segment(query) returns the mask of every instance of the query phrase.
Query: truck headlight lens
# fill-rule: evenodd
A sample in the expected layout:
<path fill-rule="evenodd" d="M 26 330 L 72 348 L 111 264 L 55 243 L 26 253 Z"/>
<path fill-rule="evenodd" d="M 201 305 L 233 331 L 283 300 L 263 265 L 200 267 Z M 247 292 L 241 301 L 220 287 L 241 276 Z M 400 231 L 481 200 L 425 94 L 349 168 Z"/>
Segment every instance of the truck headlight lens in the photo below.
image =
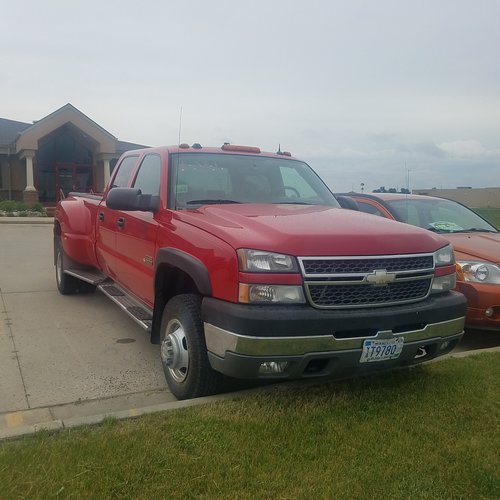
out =
<path fill-rule="evenodd" d="M 456 273 L 453 273 L 438 277 L 434 277 L 432 285 L 431 293 L 440 293 L 449 291 L 455 288 L 456 284 Z"/>
<path fill-rule="evenodd" d="M 240 271 L 245 272 L 291 273 L 295 273 L 299 272 L 298 266 L 295 258 L 288 255 L 250 249 L 239 249 L 237 251 Z"/>
<path fill-rule="evenodd" d="M 453 249 L 451 245 L 447 245 L 434 253 L 434 261 L 436 267 L 450 265 L 454 265 L 455 261 L 454 253 Z"/>
<path fill-rule="evenodd" d="M 460 266 L 460 270 L 464 280 L 470 282 L 495 284 L 500 284 L 500 266 L 486 262 L 468 261 L 458 261 L 458 265 Z"/>
<path fill-rule="evenodd" d="M 293 303 L 298 304 L 305 303 L 305 299 L 302 286 L 296 285 L 253 284 L 240 283 L 239 288 L 239 300 L 241 303 L 260 304 L 268 303 L 269 304 L 288 304 Z"/>

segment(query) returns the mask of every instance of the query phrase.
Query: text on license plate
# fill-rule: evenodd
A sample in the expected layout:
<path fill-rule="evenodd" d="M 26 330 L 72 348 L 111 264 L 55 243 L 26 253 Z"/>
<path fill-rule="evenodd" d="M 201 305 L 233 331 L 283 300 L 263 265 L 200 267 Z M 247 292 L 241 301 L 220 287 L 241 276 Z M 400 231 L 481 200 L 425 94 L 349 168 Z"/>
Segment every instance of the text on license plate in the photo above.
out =
<path fill-rule="evenodd" d="M 398 358 L 402 350 L 404 342 L 404 338 L 400 337 L 398 338 L 374 340 L 364 340 L 362 354 L 360 360 L 361 363 L 368 362 L 374 362 L 388 360 Z"/>

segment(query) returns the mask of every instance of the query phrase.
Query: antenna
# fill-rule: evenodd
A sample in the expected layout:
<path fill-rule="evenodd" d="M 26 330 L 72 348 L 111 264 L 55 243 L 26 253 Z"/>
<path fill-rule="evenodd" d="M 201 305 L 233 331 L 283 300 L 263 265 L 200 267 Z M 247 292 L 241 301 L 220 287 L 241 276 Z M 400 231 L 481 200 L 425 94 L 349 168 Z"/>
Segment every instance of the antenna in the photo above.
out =
<path fill-rule="evenodd" d="M 181 142 L 181 137 L 182 119 L 182 109 L 183 111 L 182 104 L 180 108 L 179 125 L 178 143 L 179 146 Z"/>

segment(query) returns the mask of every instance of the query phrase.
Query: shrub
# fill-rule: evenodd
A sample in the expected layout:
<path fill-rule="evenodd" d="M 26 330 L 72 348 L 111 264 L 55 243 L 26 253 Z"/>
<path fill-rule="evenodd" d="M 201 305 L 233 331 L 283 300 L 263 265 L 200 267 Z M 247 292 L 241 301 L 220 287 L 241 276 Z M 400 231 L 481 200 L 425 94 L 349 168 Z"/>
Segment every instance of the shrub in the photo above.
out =
<path fill-rule="evenodd" d="M 6 214 L 11 215 L 15 213 L 19 216 L 27 216 L 33 213 L 38 213 L 46 216 L 46 212 L 43 206 L 38 202 L 32 205 L 27 206 L 25 203 L 12 200 L 0 200 L 0 211 Z"/>
<path fill-rule="evenodd" d="M 42 214 L 44 214 L 46 213 L 45 209 L 42 205 L 41 203 L 37 202 L 29 207 L 29 210 L 33 212 L 38 212 Z"/>
<path fill-rule="evenodd" d="M 1 202 L 0 203 L 0 210 L 9 213 L 16 212 L 20 210 L 26 209 L 26 207 L 22 203 L 14 201 L 15 200 L 6 200 Z"/>

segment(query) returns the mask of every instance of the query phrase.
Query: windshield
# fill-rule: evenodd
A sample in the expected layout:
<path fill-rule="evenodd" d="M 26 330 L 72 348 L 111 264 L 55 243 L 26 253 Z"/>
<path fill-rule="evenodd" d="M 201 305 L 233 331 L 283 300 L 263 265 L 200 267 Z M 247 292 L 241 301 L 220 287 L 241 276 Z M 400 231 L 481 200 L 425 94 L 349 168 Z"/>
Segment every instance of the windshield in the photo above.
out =
<path fill-rule="evenodd" d="M 298 204 L 339 206 L 333 195 L 322 181 L 308 165 L 300 161 L 263 156 L 208 153 L 180 153 L 172 155 L 170 184 L 171 188 L 169 199 L 175 201 L 169 204 L 171 208 L 182 209 L 196 208 L 205 204 L 252 203 L 281 204 Z"/>
<path fill-rule="evenodd" d="M 448 200 L 432 198 L 424 199 L 410 199 L 405 199 L 386 201 L 398 220 L 440 233 L 472 232 L 476 231 L 485 232 L 498 232 L 495 228 L 470 209 L 456 202 Z"/>

